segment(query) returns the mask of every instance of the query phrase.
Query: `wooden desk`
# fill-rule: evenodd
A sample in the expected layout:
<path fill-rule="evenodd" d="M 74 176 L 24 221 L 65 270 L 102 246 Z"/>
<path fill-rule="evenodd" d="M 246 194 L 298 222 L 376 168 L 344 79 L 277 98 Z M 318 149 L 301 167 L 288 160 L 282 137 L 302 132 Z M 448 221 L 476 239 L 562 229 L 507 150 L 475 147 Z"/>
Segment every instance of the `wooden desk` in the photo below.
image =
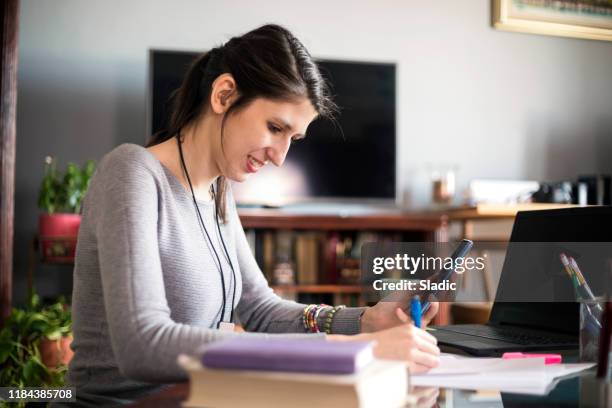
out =
<path fill-rule="evenodd" d="M 481 204 L 471 207 L 463 207 L 451 208 L 444 212 L 450 223 L 459 222 L 461 226 L 460 238 L 476 240 L 503 241 L 508 241 L 516 214 L 520 211 L 533 211 L 575 207 L 575 205 L 565 204 L 539 203 L 524 203 L 522 204 L 507 205 L 495 204 Z"/>

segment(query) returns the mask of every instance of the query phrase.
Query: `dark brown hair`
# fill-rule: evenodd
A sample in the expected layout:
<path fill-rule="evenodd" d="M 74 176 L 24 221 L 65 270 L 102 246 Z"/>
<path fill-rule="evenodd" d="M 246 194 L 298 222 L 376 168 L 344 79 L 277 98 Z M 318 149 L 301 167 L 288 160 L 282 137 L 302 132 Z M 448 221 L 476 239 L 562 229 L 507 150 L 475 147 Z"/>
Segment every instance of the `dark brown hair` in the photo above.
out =
<path fill-rule="evenodd" d="M 232 75 L 237 85 L 238 97 L 223 117 L 221 131 L 222 138 L 226 118 L 232 113 L 236 113 L 258 98 L 289 101 L 306 97 L 310 100 L 319 117 L 332 118 L 337 109 L 331 98 L 328 85 L 320 73 L 318 67 L 302 43 L 286 29 L 280 26 L 269 24 L 258 28 L 238 37 L 234 37 L 222 46 L 214 48 L 196 59 L 188 71 L 181 86 L 171 97 L 171 113 L 167 128 L 153 136 L 147 146 L 156 145 L 176 136 L 180 130 L 198 118 L 208 108 L 213 81 L 221 74 L 228 73 Z M 216 199 L 217 216 L 225 223 L 225 201 L 226 179 L 221 176 L 217 178 Z"/>

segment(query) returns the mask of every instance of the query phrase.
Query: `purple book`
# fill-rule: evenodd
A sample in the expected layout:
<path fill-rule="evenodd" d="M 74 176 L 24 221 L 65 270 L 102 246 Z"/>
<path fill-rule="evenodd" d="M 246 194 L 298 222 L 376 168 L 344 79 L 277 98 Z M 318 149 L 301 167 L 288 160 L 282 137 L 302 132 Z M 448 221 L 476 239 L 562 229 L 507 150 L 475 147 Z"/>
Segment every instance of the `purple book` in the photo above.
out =
<path fill-rule="evenodd" d="M 334 342 L 316 339 L 311 340 L 297 339 L 263 339 L 235 338 L 205 347 L 201 357 L 202 364 L 206 367 L 213 368 L 276 371 L 311 373 L 348 374 L 355 373 L 373 360 L 372 342 Z"/>

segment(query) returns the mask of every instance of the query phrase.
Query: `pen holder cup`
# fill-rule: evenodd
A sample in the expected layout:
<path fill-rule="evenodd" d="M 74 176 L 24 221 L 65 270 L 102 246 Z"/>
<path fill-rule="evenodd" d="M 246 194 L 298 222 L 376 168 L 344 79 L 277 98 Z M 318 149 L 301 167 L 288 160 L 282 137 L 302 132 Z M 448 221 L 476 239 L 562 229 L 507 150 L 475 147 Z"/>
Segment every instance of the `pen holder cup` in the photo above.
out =
<path fill-rule="evenodd" d="M 597 362 L 598 356 L 600 334 L 602 323 L 603 310 L 605 303 L 602 299 L 580 300 L 580 315 L 579 338 L 579 357 L 581 362 Z"/>

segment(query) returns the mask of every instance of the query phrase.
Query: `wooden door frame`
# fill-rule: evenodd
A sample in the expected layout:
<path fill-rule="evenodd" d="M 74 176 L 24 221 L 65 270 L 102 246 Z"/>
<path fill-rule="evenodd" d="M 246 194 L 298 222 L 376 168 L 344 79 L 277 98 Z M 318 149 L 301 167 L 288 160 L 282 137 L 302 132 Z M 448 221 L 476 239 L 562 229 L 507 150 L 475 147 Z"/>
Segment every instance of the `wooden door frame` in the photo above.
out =
<path fill-rule="evenodd" d="M 18 20 L 19 0 L 3 0 L 0 11 L 0 22 L 1 28 L 0 47 L 0 323 L 10 314 L 12 303 L 13 248 L 14 230 L 15 166 L 16 144 L 16 113 L 17 91 L 18 39 Z"/>

